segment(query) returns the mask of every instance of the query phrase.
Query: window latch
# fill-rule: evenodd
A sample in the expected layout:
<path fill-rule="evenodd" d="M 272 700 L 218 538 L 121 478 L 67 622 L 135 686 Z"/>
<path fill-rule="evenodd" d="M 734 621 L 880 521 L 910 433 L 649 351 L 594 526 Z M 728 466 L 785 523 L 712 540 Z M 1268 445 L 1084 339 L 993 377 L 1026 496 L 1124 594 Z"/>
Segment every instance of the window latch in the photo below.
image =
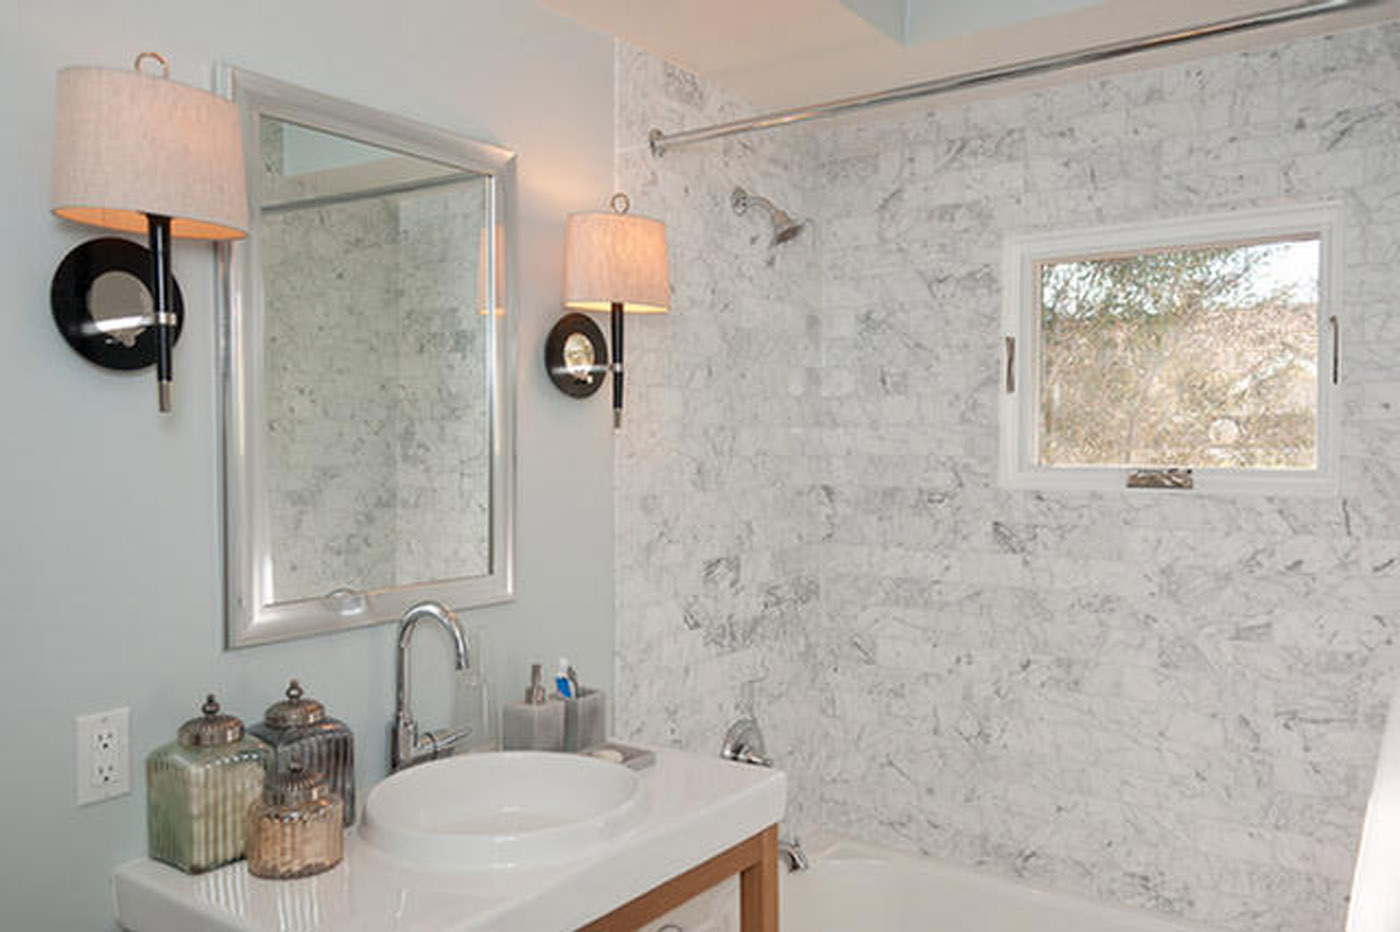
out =
<path fill-rule="evenodd" d="M 1153 489 L 1190 490 L 1194 488 L 1193 470 L 1188 468 L 1166 468 L 1162 469 L 1142 469 L 1129 472 L 1126 483 L 1128 488 Z"/>

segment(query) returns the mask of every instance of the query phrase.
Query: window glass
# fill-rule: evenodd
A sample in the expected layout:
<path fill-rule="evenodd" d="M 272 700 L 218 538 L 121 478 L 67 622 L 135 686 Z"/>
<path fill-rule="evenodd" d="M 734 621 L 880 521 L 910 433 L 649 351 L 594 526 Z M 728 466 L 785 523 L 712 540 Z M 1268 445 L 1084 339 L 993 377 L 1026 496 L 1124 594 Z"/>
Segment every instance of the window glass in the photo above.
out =
<path fill-rule="evenodd" d="M 1180 247 L 1109 255 L 1041 259 L 1034 262 L 1034 294 L 1038 327 L 1036 464 L 1042 467 L 1131 466 L 1315 471 L 1319 461 L 1319 303 L 1320 239 L 1314 234 L 1264 241 Z"/>

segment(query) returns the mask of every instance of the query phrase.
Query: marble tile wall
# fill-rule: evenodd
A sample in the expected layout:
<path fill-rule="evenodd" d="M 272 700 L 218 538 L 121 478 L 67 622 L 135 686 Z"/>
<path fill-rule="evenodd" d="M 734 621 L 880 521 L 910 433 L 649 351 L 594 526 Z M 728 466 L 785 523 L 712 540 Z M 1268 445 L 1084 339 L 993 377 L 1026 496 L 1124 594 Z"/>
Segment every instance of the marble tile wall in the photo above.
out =
<path fill-rule="evenodd" d="M 619 47 L 619 184 L 671 227 L 674 310 L 630 335 L 629 421 L 620 438 L 617 478 L 618 726 L 625 735 L 712 752 L 730 717 L 755 710 L 793 779 L 793 820 L 1235 930 L 1339 929 L 1386 699 L 1400 669 L 1400 431 L 1397 427 L 1400 257 L 1400 26 L 1389 24 L 1247 52 L 953 106 L 934 105 L 676 151 L 656 161 L 634 147 L 650 126 L 696 126 L 743 108 L 680 70 Z M 1344 205 L 1342 494 L 1315 499 L 1006 492 L 995 485 L 1001 243 L 1006 235 L 1321 200 Z M 811 223 L 796 243 L 773 250 L 723 204 L 734 182 L 772 195 Z"/>
<path fill-rule="evenodd" d="M 778 702 L 793 703 L 786 721 L 803 722 L 808 668 L 822 664 L 812 622 L 819 609 L 816 552 L 822 525 L 812 497 L 818 481 L 811 423 L 821 357 L 819 241 L 810 228 L 782 247 L 771 247 L 772 227 L 758 210 L 738 217 L 729 204 L 735 186 L 769 197 L 796 216 L 810 216 L 808 174 L 815 152 L 803 133 L 734 139 L 706 149 L 678 150 L 656 161 L 644 147 L 648 128 L 729 119 L 742 113 L 741 104 L 683 71 L 622 45 L 618 47 L 618 187 L 632 197 L 633 211 L 662 218 L 667 223 L 673 297 L 670 314 L 629 317 L 626 415 L 616 450 L 616 596 L 619 608 L 616 725 L 621 734 L 713 753 L 726 727 L 740 712 L 760 712 L 771 722 Z M 818 797 L 815 781 L 792 795 L 794 808 Z M 797 783 L 818 776 L 817 768 L 794 768 Z"/>

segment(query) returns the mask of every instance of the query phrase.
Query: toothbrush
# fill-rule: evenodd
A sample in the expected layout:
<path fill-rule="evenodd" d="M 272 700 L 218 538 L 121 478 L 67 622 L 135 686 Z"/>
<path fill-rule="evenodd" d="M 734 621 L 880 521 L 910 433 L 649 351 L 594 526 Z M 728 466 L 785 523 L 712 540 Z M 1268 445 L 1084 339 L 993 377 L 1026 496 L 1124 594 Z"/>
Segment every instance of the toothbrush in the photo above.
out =
<path fill-rule="evenodd" d="M 577 698 L 570 678 L 568 674 L 570 668 L 566 658 L 561 658 L 556 674 L 555 681 L 557 691 L 564 699 Z"/>

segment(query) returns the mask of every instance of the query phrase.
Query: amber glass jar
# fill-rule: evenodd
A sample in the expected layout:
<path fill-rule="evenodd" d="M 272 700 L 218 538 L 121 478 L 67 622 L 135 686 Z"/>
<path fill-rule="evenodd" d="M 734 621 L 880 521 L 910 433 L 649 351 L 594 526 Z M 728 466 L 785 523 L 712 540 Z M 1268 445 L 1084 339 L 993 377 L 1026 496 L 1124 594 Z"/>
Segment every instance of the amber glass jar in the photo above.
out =
<path fill-rule="evenodd" d="M 148 795 L 148 848 L 150 856 L 189 873 L 200 873 L 243 858 L 247 810 L 261 796 L 265 777 L 272 764 L 272 750 L 258 738 L 245 735 L 242 721 L 231 715 L 222 714 L 212 693 L 204 703 L 202 716 L 185 722 L 178 731 L 177 740 L 156 749 L 146 759 Z"/>
<path fill-rule="evenodd" d="M 269 777 L 260 801 L 252 805 L 247 814 L 247 855 L 249 872 L 258 877 L 280 879 L 305 877 L 329 870 L 342 860 L 344 847 L 343 802 L 319 773 L 304 771 L 300 758 L 294 757 L 289 763 L 287 772 Z"/>
<path fill-rule="evenodd" d="M 355 813 L 354 756 L 354 737 L 348 725 L 328 716 L 322 703 L 305 695 L 297 679 L 292 679 L 283 699 L 266 709 L 263 721 L 250 727 L 249 732 L 268 743 L 274 751 L 274 774 L 286 774 L 293 757 L 300 759 L 305 770 L 320 772 L 343 802 L 345 825 L 353 824 Z"/>

